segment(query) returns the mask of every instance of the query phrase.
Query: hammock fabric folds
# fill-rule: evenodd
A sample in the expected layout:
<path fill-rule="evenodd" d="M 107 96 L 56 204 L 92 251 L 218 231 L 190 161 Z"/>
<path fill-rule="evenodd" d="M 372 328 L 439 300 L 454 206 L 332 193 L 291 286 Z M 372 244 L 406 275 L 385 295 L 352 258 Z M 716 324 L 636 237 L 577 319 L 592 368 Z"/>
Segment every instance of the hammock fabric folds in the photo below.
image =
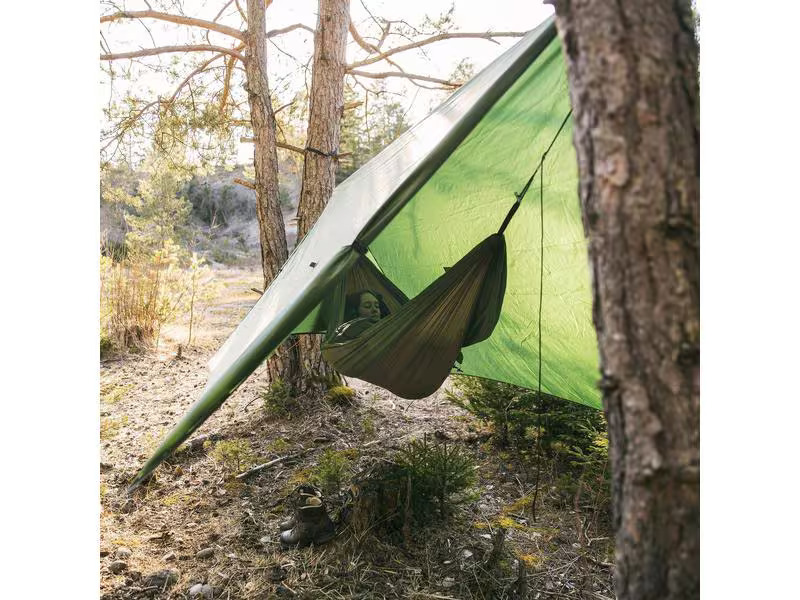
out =
<path fill-rule="evenodd" d="M 506 247 L 503 235 L 493 234 L 480 243 L 411 301 L 363 255 L 356 264 L 340 281 L 323 306 L 323 313 L 329 326 L 323 355 L 340 373 L 374 383 L 402 397 L 412 399 L 425 397 L 435 392 L 450 373 L 462 347 L 482 341 L 490 336 L 499 318 L 506 286 Z M 360 327 L 367 323 L 352 323 L 352 329 L 364 329 L 355 339 L 345 339 L 341 334 L 345 311 L 345 296 L 364 289 L 379 292 L 390 314 L 367 328 Z"/>

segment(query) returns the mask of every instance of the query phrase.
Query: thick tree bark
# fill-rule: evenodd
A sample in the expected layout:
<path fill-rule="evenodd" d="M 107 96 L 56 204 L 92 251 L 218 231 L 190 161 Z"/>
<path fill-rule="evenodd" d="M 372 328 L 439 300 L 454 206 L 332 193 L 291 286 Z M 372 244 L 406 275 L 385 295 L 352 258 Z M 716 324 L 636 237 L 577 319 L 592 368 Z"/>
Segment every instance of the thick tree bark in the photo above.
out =
<path fill-rule="evenodd" d="M 255 188 L 260 237 L 261 253 L 265 289 L 275 278 L 288 256 L 285 228 L 279 204 L 278 165 L 276 146 L 276 127 L 270 99 L 266 69 L 266 48 L 265 3 L 261 1 L 251 0 L 247 2 L 248 28 L 246 35 L 246 64 L 247 89 L 254 140 Z M 271 381 L 280 378 L 290 382 L 296 375 L 297 363 L 296 352 L 290 340 L 280 346 L 267 361 L 268 374 Z"/>
<path fill-rule="evenodd" d="M 604 403 L 609 429 L 616 549 L 616 589 L 619 600 L 699 598 L 699 106 L 696 44 L 689 2 L 556 0 L 557 25 L 566 56 L 580 174 L 580 194 L 593 278 L 594 318 L 599 340 Z"/>
<path fill-rule="evenodd" d="M 310 97 L 309 120 L 301 190 L 298 208 L 298 242 L 306 235 L 318 218 L 331 196 L 334 188 L 337 162 L 336 156 L 339 150 L 341 122 L 344 106 L 344 81 L 346 66 L 345 55 L 349 22 L 349 0 L 319 0 L 319 15 L 316 29 Z M 308 334 L 300 339 L 300 371 L 298 381 L 300 387 L 307 388 L 314 381 L 318 381 L 333 374 L 332 368 L 323 361 L 320 350 L 321 336 Z"/>

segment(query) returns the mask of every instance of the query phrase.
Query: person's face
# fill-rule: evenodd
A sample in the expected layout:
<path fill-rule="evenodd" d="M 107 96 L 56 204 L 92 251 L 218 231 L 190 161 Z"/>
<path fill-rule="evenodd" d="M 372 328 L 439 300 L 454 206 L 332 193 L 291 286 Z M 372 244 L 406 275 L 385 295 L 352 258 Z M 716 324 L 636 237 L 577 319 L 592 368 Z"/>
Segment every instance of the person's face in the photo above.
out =
<path fill-rule="evenodd" d="M 358 310 L 358 316 L 361 317 L 370 319 L 370 321 L 375 322 L 379 321 L 381 317 L 379 302 L 377 298 L 372 294 L 368 293 L 361 294 Z"/>

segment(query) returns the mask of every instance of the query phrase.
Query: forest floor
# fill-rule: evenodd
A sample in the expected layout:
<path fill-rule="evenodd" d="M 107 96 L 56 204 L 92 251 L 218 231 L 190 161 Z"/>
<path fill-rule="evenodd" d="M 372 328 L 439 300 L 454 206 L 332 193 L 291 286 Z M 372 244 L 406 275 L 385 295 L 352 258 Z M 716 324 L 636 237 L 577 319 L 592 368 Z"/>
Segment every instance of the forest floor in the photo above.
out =
<path fill-rule="evenodd" d="M 368 383 L 348 380 L 356 395 L 346 407 L 322 401 L 310 402 L 290 417 L 277 418 L 266 413 L 261 395 L 266 385 L 261 367 L 192 437 L 211 441 L 188 446 L 159 467 L 151 481 L 128 497 L 125 487 L 165 435 L 196 400 L 205 385 L 208 360 L 258 298 L 251 288 L 261 287 L 257 270 L 217 269 L 218 293 L 206 312 L 189 348 L 177 346 L 189 334 L 182 325 L 164 329 L 157 352 L 112 357 L 101 362 L 100 435 L 100 593 L 103 600 L 206 598 L 261 600 L 273 598 L 428 598 L 441 600 L 484 598 L 575 598 L 601 600 L 612 598 L 612 548 L 607 515 L 593 514 L 587 500 L 563 496 L 550 474 L 543 472 L 535 523 L 525 502 L 533 493 L 533 475 L 506 454 L 491 447 L 487 426 L 448 401 L 443 392 L 415 401 L 404 400 Z M 278 523 L 290 514 L 291 491 L 316 464 L 325 449 L 350 450 L 354 470 L 388 457 L 406 442 L 426 436 L 460 446 L 476 461 L 477 482 L 469 502 L 459 506 L 447 521 L 415 528 L 405 540 L 396 542 L 370 534 L 358 536 L 344 525 L 332 541 L 319 547 L 283 551 L 278 542 Z M 218 440 L 247 440 L 258 463 L 302 452 L 300 456 L 237 481 L 209 452 Z"/>

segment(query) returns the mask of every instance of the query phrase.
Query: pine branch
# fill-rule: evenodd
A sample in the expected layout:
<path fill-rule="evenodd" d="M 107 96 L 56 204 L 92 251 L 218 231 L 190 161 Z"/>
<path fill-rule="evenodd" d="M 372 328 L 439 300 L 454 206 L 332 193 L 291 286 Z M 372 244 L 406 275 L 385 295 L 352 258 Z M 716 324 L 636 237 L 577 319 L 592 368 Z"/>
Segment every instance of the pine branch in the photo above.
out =
<path fill-rule="evenodd" d="M 100 56 L 100 60 L 107 60 L 105 61 L 156 55 L 167 53 L 182 52 L 207 51 L 225 54 L 232 56 L 245 63 L 245 57 L 233 49 L 218 46 L 208 45 L 183 45 L 181 46 L 167 46 L 154 48 L 144 49 L 137 51 L 123 53 L 105 54 Z"/>
<path fill-rule="evenodd" d="M 240 178 L 234 178 L 234 182 L 239 184 L 250 189 L 251 189 L 255 190 L 256 188 L 255 183 L 251 181 Z"/>
<path fill-rule="evenodd" d="M 224 80 L 224 85 L 220 103 L 220 114 L 224 114 L 228 98 L 230 86 L 234 63 L 234 57 L 230 57 L 226 63 L 226 68 Z"/>
<path fill-rule="evenodd" d="M 232 4 L 234 0 L 228 0 L 228 1 L 220 10 L 212 22 L 216 23 L 218 19 L 222 16 L 223 12 Z"/>
<path fill-rule="evenodd" d="M 303 148 L 286 143 L 287 142 L 276 141 L 276 147 L 285 149 L 293 151 L 302 155 L 305 155 L 305 151 Z M 255 143 L 255 138 L 253 137 L 240 137 L 240 143 Z"/>
<path fill-rule="evenodd" d="M 275 37 L 282 34 L 287 33 L 296 29 L 303 29 L 313 34 L 316 33 L 314 29 L 304 24 L 300 23 L 296 23 L 285 27 L 267 31 L 266 36 L 268 38 Z"/>
<path fill-rule="evenodd" d="M 434 83 L 452 88 L 457 88 L 461 86 L 461 83 L 420 75 L 398 71 L 396 72 L 384 72 L 374 73 L 356 70 L 351 68 L 346 71 L 350 75 L 376 79 L 382 79 L 392 77 L 397 77 Z"/>
<path fill-rule="evenodd" d="M 202 64 L 193 71 L 178 85 L 170 99 L 165 103 L 168 107 L 173 103 L 184 86 L 196 75 L 202 72 L 214 61 L 223 56 L 220 52 Z"/>
<path fill-rule="evenodd" d="M 494 38 L 499 37 L 522 37 L 526 32 L 491 32 L 479 33 L 455 32 L 453 33 L 443 33 L 431 36 L 425 39 L 400 46 L 382 52 L 376 56 L 366 58 L 355 62 L 347 67 L 351 69 L 375 63 L 395 54 L 423 46 L 446 39 L 485 39 L 499 44 Z M 365 49 L 371 52 L 376 47 L 361 40 L 366 45 L 363 45 L 353 36 L 357 43 Z M 352 28 L 351 33 L 355 30 Z"/>
<path fill-rule="evenodd" d="M 122 19 L 134 19 L 149 18 L 186 25 L 201 27 L 213 31 L 234 37 L 235 38 L 244 41 L 244 36 L 243 32 L 237 29 L 214 22 L 180 15 L 174 15 L 150 10 L 145 11 L 123 11 L 100 17 L 100 23 L 110 22 Z"/>

